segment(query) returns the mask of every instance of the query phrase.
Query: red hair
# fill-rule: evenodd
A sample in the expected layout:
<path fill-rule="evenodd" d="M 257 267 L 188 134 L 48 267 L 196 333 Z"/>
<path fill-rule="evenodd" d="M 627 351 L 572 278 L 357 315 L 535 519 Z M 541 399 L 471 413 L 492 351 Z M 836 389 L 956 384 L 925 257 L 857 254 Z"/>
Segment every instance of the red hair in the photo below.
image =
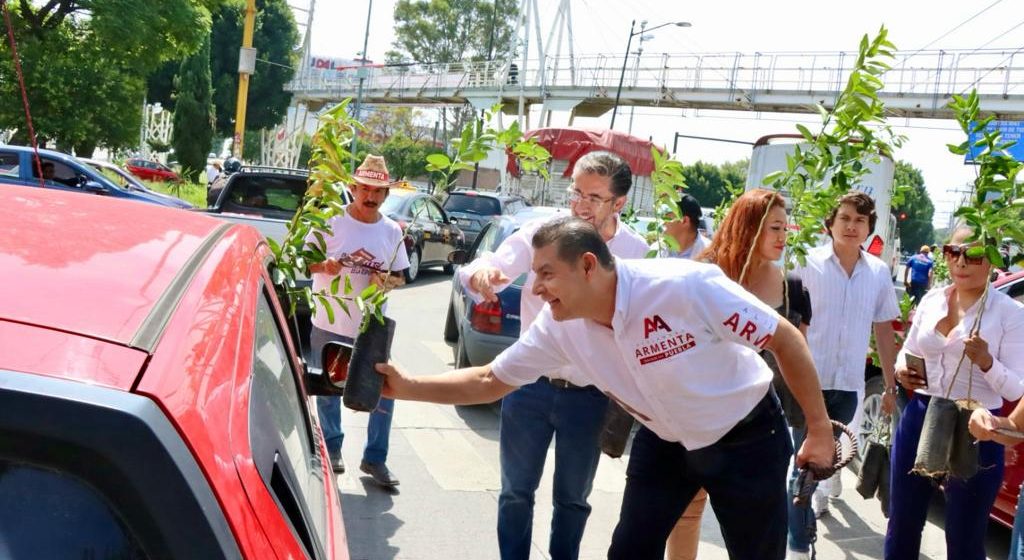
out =
<path fill-rule="evenodd" d="M 758 239 L 754 239 L 765 215 L 773 208 L 778 207 L 785 208 L 785 199 L 775 191 L 760 188 L 748 191 L 738 198 L 729 209 L 727 214 L 715 233 L 711 244 L 696 259 L 717 264 L 730 279 L 740 283 L 740 276 L 749 254 L 753 252 L 750 262 L 750 269 L 756 268 L 763 261 L 758 250 L 761 239 L 765 234 L 763 229 Z"/>

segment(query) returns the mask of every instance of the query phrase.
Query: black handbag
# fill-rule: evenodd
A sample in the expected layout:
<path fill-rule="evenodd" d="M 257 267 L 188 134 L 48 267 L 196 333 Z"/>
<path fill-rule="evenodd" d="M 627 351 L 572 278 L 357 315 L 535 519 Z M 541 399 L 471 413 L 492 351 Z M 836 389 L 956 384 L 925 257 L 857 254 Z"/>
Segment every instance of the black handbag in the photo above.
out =
<path fill-rule="evenodd" d="M 866 499 L 878 497 L 883 515 L 887 518 L 888 514 L 890 463 L 890 456 L 892 429 L 890 421 L 877 423 L 872 433 L 868 435 L 865 444 L 865 450 L 860 467 L 856 489 L 861 496 Z"/>

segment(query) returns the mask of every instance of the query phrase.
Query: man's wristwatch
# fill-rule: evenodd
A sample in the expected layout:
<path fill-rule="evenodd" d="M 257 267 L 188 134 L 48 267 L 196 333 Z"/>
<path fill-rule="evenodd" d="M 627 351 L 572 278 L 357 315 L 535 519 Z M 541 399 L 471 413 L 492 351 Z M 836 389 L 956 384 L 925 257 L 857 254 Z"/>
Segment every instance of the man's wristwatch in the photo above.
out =
<path fill-rule="evenodd" d="M 895 386 L 885 388 L 883 392 L 883 394 L 889 394 L 894 395 L 898 394 L 898 387 L 894 385 Z"/>

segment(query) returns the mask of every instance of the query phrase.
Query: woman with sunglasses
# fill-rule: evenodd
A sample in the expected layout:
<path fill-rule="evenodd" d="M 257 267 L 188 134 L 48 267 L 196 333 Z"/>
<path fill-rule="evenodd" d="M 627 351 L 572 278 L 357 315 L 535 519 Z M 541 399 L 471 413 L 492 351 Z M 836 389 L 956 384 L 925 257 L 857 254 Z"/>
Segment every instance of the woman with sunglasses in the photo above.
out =
<path fill-rule="evenodd" d="M 1024 397 L 1024 306 L 999 291 L 989 289 L 991 266 L 979 244 L 967 242 L 973 232 L 968 227 L 957 228 L 949 244 L 943 246 L 942 253 L 949 268 L 952 286 L 931 289 L 918 306 L 912 327 L 896 360 L 895 380 L 913 393 L 904 411 L 894 437 L 891 453 L 890 514 L 885 542 L 885 559 L 917 558 L 928 509 L 936 485 L 932 479 L 912 473 L 928 403 L 932 398 L 975 399 L 985 409 L 997 412 L 1004 399 L 1013 401 Z M 967 479 L 949 477 L 944 481 L 947 557 L 966 560 L 985 559 L 984 538 L 990 512 L 1002 481 L 1004 468 L 1004 446 L 994 441 L 980 441 L 978 446 L 978 472 Z M 908 364 L 919 364 L 911 370 Z"/>

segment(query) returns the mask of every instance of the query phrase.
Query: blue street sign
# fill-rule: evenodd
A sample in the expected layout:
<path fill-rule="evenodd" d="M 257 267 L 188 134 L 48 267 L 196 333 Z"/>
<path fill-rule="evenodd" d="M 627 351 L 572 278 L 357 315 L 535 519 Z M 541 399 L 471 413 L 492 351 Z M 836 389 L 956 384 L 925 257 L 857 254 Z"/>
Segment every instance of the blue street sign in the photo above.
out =
<path fill-rule="evenodd" d="M 1002 121 L 994 120 L 986 127 L 985 131 L 990 131 L 998 129 L 1001 133 L 1001 139 L 1003 143 L 1010 142 L 1016 142 L 1016 144 L 1006 149 L 1006 153 L 1011 157 L 1017 161 L 1024 161 L 1024 141 L 1022 141 L 1022 132 L 1024 132 L 1024 121 Z M 969 134 L 969 139 L 971 146 L 968 153 L 965 157 L 965 164 L 973 163 L 977 155 L 980 154 L 983 148 L 974 146 L 977 141 L 983 138 L 982 132 Z"/>

